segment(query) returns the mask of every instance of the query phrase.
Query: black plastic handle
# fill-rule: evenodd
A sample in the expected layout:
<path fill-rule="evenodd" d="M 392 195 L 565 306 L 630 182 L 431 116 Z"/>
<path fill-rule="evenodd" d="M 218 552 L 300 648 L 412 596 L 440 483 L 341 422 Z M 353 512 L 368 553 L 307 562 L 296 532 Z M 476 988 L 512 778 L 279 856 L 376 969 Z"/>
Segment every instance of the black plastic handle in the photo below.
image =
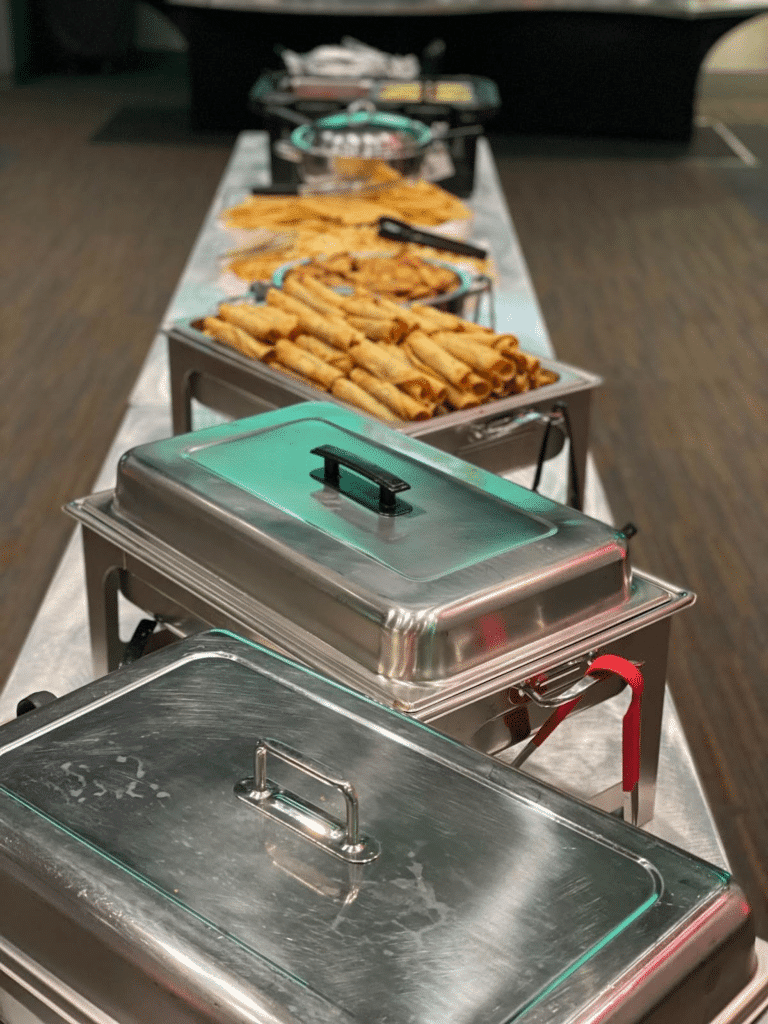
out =
<path fill-rule="evenodd" d="M 131 638 L 126 644 L 123 651 L 120 667 L 131 664 L 139 659 L 143 655 L 148 642 L 158 623 L 156 619 L 142 619 L 137 625 Z"/>
<path fill-rule="evenodd" d="M 56 695 L 48 691 L 36 691 L 21 699 L 17 704 L 16 713 L 18 717 L 44 706 L 56 700 Z"/>
<path fill-rule="evenodd" d="M 403 242 L 410 242 L 461 255 L 484 259 L 488 256 L 488 251 L 477 246 L 414 228 L 411 224 L 393 218 L 384 216 L 379 219 L 378 233 L 382 237 Z"/>
<path fill-rule="evenodd" d="M 311 471 L 311 477 L 384 516 L 396 516 L 412 511 L 412 506 L 396 497 L 397 493 L 410 489 L 410 484 L 372 462 L 350 452 L 331 445 L 322 445 L 312 449 L 311 454 L 320 455 L 324 460 L 323 469 Z M 352 478 L 342 484 L 340 466 L 344 466 L 365 478 L 380 488 L 377 496 L 373 495 Z"/>

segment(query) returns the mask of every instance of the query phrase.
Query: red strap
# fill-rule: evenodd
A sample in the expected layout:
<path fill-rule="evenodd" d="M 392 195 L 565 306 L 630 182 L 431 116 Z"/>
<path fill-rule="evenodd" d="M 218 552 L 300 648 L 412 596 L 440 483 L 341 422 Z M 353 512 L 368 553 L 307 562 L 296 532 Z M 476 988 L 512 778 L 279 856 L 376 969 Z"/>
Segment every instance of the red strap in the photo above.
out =
<path fill-rule="evenodd" d="M 621 678 L 632 688 L 633 694 L 629 707 L 624 716 L 622 731 L 622 787 L 625 792 L 631 792 L 638 783 L 640 774 L 640 739 L 641 707 L 644 682 L 640 669 L 629 661 L 619 656 L 607 654 L 597 657 L 586 670 L 587 675 L 602 673 L 617 675 Z M 586 691 L 578 696 L 558 707 L 539 729 L 532 741 L 538 748 L 554 730 L 570 713 L 585 695 Z"/>

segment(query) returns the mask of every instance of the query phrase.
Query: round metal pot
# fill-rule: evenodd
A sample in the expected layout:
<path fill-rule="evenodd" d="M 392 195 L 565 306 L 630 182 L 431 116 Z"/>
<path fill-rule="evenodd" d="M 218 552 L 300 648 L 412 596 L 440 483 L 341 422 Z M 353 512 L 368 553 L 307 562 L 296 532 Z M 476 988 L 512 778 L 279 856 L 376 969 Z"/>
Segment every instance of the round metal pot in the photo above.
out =
<path fill-rule="evenodd" d="M 296 127 L 290 134 L 290 140 L 279 141 L 275 147 L 279 155 L 296 163 L 303 182 L 310 186 L 351 188 L 384 183 L 377 176 L 383 163 L 405 178 L 418 177 L 425 157 L 434 141 L 431 129 L 424 123 L 397 114 L 365 109 L 334 114 Z"/>

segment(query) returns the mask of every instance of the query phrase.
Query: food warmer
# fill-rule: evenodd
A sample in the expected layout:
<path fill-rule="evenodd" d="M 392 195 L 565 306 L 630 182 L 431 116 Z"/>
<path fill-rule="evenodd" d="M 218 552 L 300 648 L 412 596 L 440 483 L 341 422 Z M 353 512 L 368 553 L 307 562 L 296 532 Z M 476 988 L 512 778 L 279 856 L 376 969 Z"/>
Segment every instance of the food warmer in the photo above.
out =
<path fill-rule="evenodd" d="M 641 665 L 645 681 L 640 724 L 642 740 L 634 813 L 641 824 L 652 817 L 671 615 L 694 600 L 693 595 L 631 569 L 624 533 L 368 419 L 325 402 L 309 403 L 137 447 L 121 457 L 115 490 L 73 501 L 66 509 L 82 523 L 92 651 L 97 674 L 116 668 L 126 653 L 119 631 L 119 594 L 179 636 L 213 625 L 229 628 L 289 655 L 486 753 L 497 754 L 530 737 L 549 717 L 553 706 L 581 692 L 580 711 L 618 694 L 624 685 L 617 675 L 595 682 L 584 673 L 597 655 L 612 654 Z M 621 783 L 594 798 L 603 808 L 622 808 Z"/>
<path fill-rule="evenodd" d="M 569 503 L 578 505 L 585 479 L 592 391 L 603 382 L 598 376 L 556 360 L 542 359 L 542 365 L 558 374 L 556 383 L 425 421 L 399 424 L 397 430 L 499 475 L 536 465 L 541 457 L 552 458 L 562 450 L 566 437 L 571 445 L 568 472 Z M 168 331 L 168 349 L 173 431 L 178 434 L 192 430 L 192 400 L 227 416 L 237 418 L 318 399 L 317 389 L 216 342 L 201 331 L 197 320 L 175 323 Z M 326 401 L 350 408 L 328 394 Z"/>
<path fill-rule="evenodd" d="M 362 102 L 373 105 L 376 109 L 426 122 L 437 136 L 447 129 L 450 133 L 448 151 L 450 176 L 441 179 L 441 186 L 466 199 L 474 189 L 476 144 L 480 126 L 486 124 L 499 111 L 500 99 L 496 85 L 490 79 L 469 75 L 401 80 L 367 77 L 332 77 L 321 75 L 292 75 L 284 71 L 270 71 L 261 75 L 249 94 L 249 105 L 271 136 L 271 164 L 273 187 L 281 192 L 296 190 L 299 182 L 295 164 L 280 157 L 279 141 L 285 139 L 293 120 L 318 118 L 341 112 L 351 104 Z"/>
<path fill-rule="evenodd" d="M 0 728 L 0 899 L 4 908 L 0 960 L 0 1008 L 7 1024 L 501 1024 L 625 1024 L 703 1023 L 739 1007 L 755 982 L 758 958 L 749 907 L 727 873 L 497 763 L 417 722 L 272 652 L 215 630 L 173 645 Z"/>

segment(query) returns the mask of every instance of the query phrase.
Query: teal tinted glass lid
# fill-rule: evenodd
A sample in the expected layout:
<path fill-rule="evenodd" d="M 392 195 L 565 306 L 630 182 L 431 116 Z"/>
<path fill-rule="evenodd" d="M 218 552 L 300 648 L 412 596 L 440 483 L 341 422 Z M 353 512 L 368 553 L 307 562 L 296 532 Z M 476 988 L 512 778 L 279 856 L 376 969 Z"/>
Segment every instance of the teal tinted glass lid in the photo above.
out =
<path fill-rule="evenodd" d="M 461 480 L 424 463 L 417 457 L 397 451 L 320 415 L 258 429 L 238 437 L 224 438 L 186 451 L 183 457 L 234 487 L 301 521 L 347 548 L 352 548 L 410 580 L 431 580 L 551 537 L 556 528 L 542 517 L 492 495 L 474 484 L 472 466 Z M 241 514 L 263 519 L 257 504 Z"/>

